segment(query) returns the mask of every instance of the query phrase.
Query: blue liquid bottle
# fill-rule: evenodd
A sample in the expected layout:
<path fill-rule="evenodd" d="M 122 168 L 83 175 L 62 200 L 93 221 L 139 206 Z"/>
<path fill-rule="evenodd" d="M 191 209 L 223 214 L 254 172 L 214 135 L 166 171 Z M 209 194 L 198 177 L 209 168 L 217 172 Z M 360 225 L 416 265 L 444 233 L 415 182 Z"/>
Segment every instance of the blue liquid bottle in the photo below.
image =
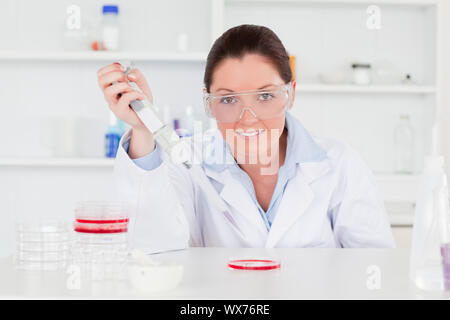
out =
<path fill-rule="evenodd" d="M 116 156 L 119 145 L 120 140 L 123 133 L 123 132 L 117 120 L 114 115 L 114 114 L 111 113 L 110 120 L 110 124 L 107 131 L 105 135 L 105 157 L 110 158 L 115 158 Z"/>

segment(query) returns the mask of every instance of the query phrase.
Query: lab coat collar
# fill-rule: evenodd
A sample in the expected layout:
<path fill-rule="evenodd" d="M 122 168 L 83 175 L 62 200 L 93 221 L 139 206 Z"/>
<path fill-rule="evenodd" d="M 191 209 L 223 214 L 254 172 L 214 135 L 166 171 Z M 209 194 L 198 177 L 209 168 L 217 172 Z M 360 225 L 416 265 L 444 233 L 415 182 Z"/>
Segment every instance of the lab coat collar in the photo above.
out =
<path fill-rule="evenodd" d="M 327 156 L 325 151 L 319 147 L 300 122 L 287 112 L 286 117 L 286 126 L 288 130 L 287 149 L 285 164 L 289 166 L 296 165 L 291 169 L 298 173 L 287 186 L 276 215 L 266 243 L 267 247 L 273 247 L 287 230 L 304 212 L 314 198 L 314 194 L 309 185 L 313 181 L 327 172 L 329 167 L 326 160 Z M 210 144 L 210 146 L 222 146 L 222 150 L 212 148 L 206 152 L 203 164 L 206 175 L 223 185 L 220 195 L 229 205 L 233 207 L 258 229 L 263 237 L 267 237 L 268 232 L 264 222 L 250 196 L 241 196 L 248 192 L 236 176 L 241 171 L 219 131 L 216 131 L 212 136 L 212 140 L 218 139 L 217 143 Z"/>
<path fill-rule="evenodd" d="M 297 172 L 294 178 L 290 180 L 286 187 L 282 198 L 270 230 L 266 245 L 267 248 L 274 248 L 288 230 L 306 211 L 316 196 L 310 185 L 316 180 L 326 174 L 330 169 L 329 161 L 325 160 L 324 161 L 318 162 L 302 163 L 296 168 Z"/>

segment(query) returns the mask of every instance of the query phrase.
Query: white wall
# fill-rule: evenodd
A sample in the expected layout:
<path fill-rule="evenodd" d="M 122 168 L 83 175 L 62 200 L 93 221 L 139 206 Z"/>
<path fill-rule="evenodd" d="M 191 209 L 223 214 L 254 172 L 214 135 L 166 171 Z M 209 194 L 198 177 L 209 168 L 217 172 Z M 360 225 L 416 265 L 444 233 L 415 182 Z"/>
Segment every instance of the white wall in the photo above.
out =
<path fill-rule="evenodd" d="M 225 13 L 225 28 L 242 23 L 257 23 L 272 27 L 284 42 L 289 52 L 297 55 L 298 82 L 317 82 L 318 72 L 343 69 L 354 59 L 389 60 L 402 72 L 410 72 L 422 84 L 434 84 L 435 51 L 432 45 L 435 34 L 430 22 L 434 21 L 420 8 L 406 8 L 389 7 L 383 14 L 383 29 L 375 32 L 364 29 L 365 5 L 346 8 L 343 14 L 339 6 L 306 6 L 299 11 L 296 4 L 265 5 L 265 10 L 250 4 L 228 4 Z M 49 126 L 48 119 L 60 118 L 81 119 L 84 126 L 79 132 L 80 156 L 102 157 L 103 137 L 108 121 L 108 109 L 97 86 L 95 73 L 105 62 L 83 61 L 8 61 L 0 59 L 0 111 L 0 133 L 3 138 L 0 150 L 0 159 L 7 157 L 50 157 L 52 153 L 48 136 L 62 136 L 61 129 Z M 313 131 L 343 140 L 353 145 L 376 172 L 392 172 L 393 152 L 392 133 L 398 113 L 409 112 L 416 130 L 418 147 L 416 151 L 418 172 L 429 141 L 429 128 L 435 96 L 405 95 L 329 94 L 297 94 L 294 113 Z M 74 203 L 80 200 L 109 200 L 113 194 L 112 169 L 107 166 L 99 168 L 56 168 L 0 166 L 0 256 L 11 254 L 14 249 L 14 221 L 23 216 L 72 219 Z M 189 34 L 189 51 L 208 52 L 211 42 L 211 0 L 179 1 L 114 1 L 120 5 L 123 33 L 123 48 L 132 51 L 175 52 L 177 35 L 181 32 Z M 65 8 L 71 4 L 79 4 L 82 10 L 83 22 L 90 27 L 96 26 L 102 1 L 82 0 L 64 1 L 1 0 L 0 5 L 0 53 L 6 50 L 25 52 L 61 50 Z M 194 105 L 197 117 L 205 120 L 200 99 L 205 62 L 142 62 L 137 65 L 146 74 L 157 104 L 172 106 L 173 116 L 181 116 L 186 105 Z M 450 120 L 450 95 L 447 90 L 450 86 L 450 66 L 447 58 L 450 54 L 450 3 L 444 0 L 441 34 L 443 120 Z M 443 126 L 445 156 L 450 160 L 450 127 Z"/>

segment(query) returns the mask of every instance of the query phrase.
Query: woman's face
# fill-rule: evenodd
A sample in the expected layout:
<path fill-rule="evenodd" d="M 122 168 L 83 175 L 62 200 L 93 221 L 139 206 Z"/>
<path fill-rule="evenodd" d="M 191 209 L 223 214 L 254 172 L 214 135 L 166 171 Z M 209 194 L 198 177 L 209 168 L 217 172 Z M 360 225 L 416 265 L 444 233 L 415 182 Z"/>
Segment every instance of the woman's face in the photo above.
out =
<path fill-rule="evenodd" d="M 284 129 L 285 123 L 285 114 L 276 115 L 272 118 L 267 120 L 260 120 L 251 112 L 245 109 L 241 119 L 235 122 L 230 123 L 218 122 L 217 125 L 223 137 L 230 147 L 230 149 L 238 163 L 242 164 L 245 163 L 255 164 L 256 163 L 267 164 L 269 155 L 278 155 L 278 151 L 279 141 Z M 269 59 L 263 56 L 256 54 L 245 54 L 242 59 L 232 58 L 226 58 L 215 68 L 213 76 L 213 81 L 210 87 L 211 94 L 227 94 L 238 91 L 243 91 L 256 90 L 270 85 L 277 86 L 285 84 L 278 72 Z M 295 82 L 293 82 L 293 96 L 291 106 L 294 100 L 295 86 Z M 244 105 L 244 107 L 252 107 Z"/>

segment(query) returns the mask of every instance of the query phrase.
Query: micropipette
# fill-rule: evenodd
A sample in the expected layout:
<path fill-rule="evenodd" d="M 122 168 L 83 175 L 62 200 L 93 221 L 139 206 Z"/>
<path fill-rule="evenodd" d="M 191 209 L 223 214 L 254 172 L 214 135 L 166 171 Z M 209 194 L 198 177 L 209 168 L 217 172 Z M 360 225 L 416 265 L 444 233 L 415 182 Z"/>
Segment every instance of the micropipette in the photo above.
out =
<path fill-rule="evenodd" d="M 189 169 L 192 167 L 190 160 L 190 151 L 187 145 L 182 141 L 174 130 L 169 125 L 164 123 L 158 116 L 153 104 L 147 97 L 143 100 L 135 100 L 130 103 L 131 108 L 132 108 L 144 124 L 152 133 L 155 140 L 176 164 L 182 164 Z M 123 61 L 119 63 L 125 68 L 124 74 L 127 75 L 135 65 L 130 61 Z M 128 82 L 133 88 L 142 93 L 142 90 L 133 82 Z"/>
<path fill-rule="evenodd" d="M 130 103 L 131 108 L 133 109 L 144 124 L 152 133 L 154 138 L 162 148 L 171 158 L 176 163 L 181 164 L 188 169 L 195 168 L 189 171 L 191 171 L 193 179 L 199 184 L 200 188 L 207 192 L 214 197 L 217 204 L 222 212 L 226 212 L 227 208 L 217 192 L 213 187 L 201 170 L 201 166 L 193 166 L 190 160 L 191 150 L 169 125 L 164 123 L 158 116 L 152 102 L 151 103 L 147 98 L 143 100 L 135 100 Z M 127 75 L 135 65 L 130 61 L 123 61 L 119 63 L 125 68 L 124 74 Z M 133 82 L 128 82 L 133 88 L 142 93 L 142 90 Z"/>

